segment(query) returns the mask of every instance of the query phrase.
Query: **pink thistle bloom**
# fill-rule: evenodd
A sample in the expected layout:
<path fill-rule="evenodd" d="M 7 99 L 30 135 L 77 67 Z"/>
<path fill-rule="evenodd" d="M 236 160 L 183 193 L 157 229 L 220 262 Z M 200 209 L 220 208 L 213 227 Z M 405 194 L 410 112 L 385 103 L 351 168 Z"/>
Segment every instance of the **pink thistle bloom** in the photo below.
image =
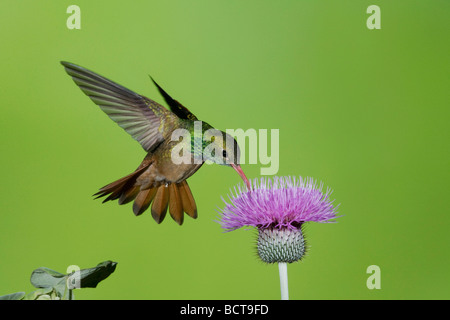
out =
<path fill-rule="evenodd" d="M 335 222 L 336 215 L 338 206 L 333 205 L 334 200 L 330 200 L 331 189 L 327 188 L 327 192 L 322 192 L 323 184 L 318 185 L 312 178 L 303 179 L 302 177 L 275 177 L 269 178 L 254 179 L 250 191 L 239 186 L 228 196 L 230 203 L 222 198 L 225 203 L 225 208 L 219 210 L 221 226 L 227 231 L 235 230 L 244 226 L 252 226 L 257 228 L 259 233 L 257 245 L 259 255 L 263 261 L 270 263 L 279 262 L 293 262 L 301 259 L 305 251 L 305 243 L 301 229 L 302 225 L 307 222 Z"/>

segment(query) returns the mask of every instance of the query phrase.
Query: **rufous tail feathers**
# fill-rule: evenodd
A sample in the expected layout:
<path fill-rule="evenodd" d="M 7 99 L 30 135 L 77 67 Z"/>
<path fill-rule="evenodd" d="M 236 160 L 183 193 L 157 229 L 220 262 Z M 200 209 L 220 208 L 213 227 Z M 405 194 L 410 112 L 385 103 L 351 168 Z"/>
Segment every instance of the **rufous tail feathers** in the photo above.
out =
<path fill-rule="evenodd" d="M 179 225 L 182 225 L 184 220 L 184 212 L 194 219 L 197 218 L 197 209 L 196 204 L 190 189 L 186 181 L 164 185 L 147 189 L 141 190 L 139 186 L 135 185 L 136 179 L 147 167 L 143 167 L 129 175 L 107 185 L 100 189 L 94 196 L 98 196 L 95 199 L 109 195 L 103 202 L 119 199 L 118 202 L 120 205 L 128 203 L 134 200 L 133 207 L 133 211 L 136 216 L 140 215 L 152 205 L 151 210 L 152 217 L 159 225 L 164 219 L 168 209 L 171 216 Z"/>

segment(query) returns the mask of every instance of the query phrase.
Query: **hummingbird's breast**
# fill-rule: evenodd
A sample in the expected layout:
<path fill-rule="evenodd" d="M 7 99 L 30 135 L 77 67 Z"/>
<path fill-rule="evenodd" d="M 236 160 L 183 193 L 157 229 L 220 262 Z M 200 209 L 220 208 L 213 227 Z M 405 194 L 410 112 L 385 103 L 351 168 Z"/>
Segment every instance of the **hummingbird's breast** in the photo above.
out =
<path fill-rule="evenodd" d="M 144 161 L 145 162 L 150 163 L 147 170 L 142 173 L 136 180 L 136 185 L 140 185 L 141 189 L 145 189 L 159 186 L 164 184 L 177 183 L 184 181 L 195 173 L 203 164 L 203 162 L 196 164 L 193 158 L 187 163 L 180 163 L 178 164 L 173 161 L 170 156 L 165 150 L 159 148 L 152 154 L 148 154 Z"/>

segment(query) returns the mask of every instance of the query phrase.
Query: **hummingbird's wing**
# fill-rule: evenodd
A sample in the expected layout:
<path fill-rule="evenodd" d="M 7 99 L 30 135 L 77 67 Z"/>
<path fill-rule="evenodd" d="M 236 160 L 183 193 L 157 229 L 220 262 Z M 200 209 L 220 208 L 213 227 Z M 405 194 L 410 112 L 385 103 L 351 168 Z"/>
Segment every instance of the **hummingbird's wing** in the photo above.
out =
<path fill-rule="evenodd" d="M 146 151 L 151 151 L 164 141 L 164 125 L 170 122 L 177 121 L 177 117 L 168 110 L 159 104 L 93 72 L 77 65 L 67 62 L 61 62 L 67 72 L 84 93 L 88 96 L 114 121 L 136 140 L 137 140 Z"/>
<path fill-rule="evenodd" d="M 150 77 L 151 79 L 158 89 L 160 93 L 164 98 L 166 102 L 169 106 L 172 112 L 176 114 L 179 118 L 184 119 L 192 120 L 193 121 L 198 120 L 196 116 L 189 111 L 189 110 L 176 100 L 175 100 L 161 88 L 151 76 Z"/>

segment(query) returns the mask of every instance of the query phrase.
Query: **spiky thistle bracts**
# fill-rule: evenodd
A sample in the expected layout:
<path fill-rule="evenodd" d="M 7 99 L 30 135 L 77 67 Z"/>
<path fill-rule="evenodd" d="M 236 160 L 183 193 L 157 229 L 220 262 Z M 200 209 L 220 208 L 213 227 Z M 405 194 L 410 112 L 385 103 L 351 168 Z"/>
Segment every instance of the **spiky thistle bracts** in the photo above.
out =
<path fill-rule="evenodd" d="M 295 229 L 295 230 L 284 228 L 285 229 L 269 228 L 266 229 L 262 228 L 258 230 L 257 249 L 258 255 L 263 262 L 270 263 L 275 263 L 280 262 L 291 263 L 299 260 L 304 256 L 306 249 L 306 243 L 301 229 Z"/>

